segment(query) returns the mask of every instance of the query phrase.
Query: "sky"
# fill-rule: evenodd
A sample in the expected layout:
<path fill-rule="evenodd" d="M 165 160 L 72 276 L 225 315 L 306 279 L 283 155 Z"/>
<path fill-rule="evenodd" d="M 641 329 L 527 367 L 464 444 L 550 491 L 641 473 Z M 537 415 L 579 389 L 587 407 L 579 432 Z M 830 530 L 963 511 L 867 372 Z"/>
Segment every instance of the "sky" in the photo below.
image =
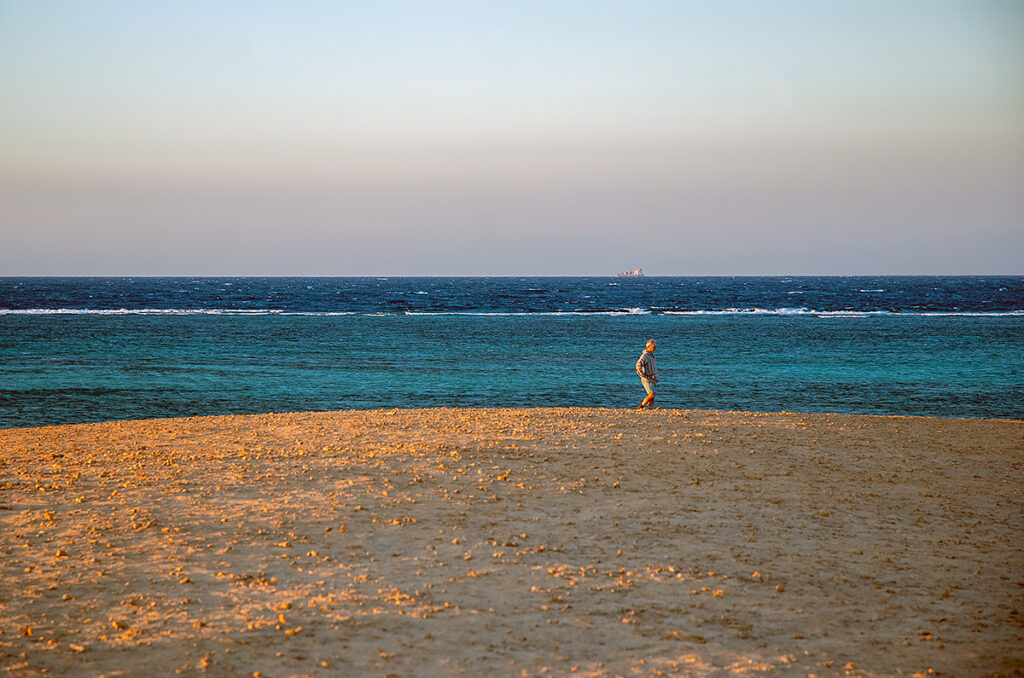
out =
<path fill-rule="evenodd" d="M 626 1 L 579 0 L 399 1 L 73 1 L 0 0 L 0 275 L 604 275 L 641 266 L 648 275 L 1024 274 L 1024 4 L 1016 0 Z"/>

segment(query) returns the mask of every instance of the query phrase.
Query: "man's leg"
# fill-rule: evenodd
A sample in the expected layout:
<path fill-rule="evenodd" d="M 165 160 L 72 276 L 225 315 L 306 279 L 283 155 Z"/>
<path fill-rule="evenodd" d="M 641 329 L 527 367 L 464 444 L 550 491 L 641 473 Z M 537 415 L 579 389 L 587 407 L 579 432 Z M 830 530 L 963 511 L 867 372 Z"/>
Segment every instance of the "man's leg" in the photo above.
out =
<path fill-rule="evenodd" d="M 641 410 L 647 407 L 651 407 L 654 399 L 654 390 L 652 384 L 642 377 L 641 382 L 648 395 L 644 399 L 638 408 Z"/>

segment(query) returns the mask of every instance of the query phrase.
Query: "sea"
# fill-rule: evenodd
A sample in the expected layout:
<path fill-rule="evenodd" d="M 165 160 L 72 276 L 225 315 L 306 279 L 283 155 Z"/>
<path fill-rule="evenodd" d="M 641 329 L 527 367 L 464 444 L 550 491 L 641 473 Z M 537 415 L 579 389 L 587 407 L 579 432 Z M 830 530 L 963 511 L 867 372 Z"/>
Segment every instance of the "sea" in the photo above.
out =
<path fill-rule="evenodd" d="M 236 277 L 0 278 L 0 428 L 160 417 L 347 409 L 447 407 L 636 407 L 644 395 L 634 367 L 647 339 L 655 339 L 660 382 L 656 404 L 665 408 L 846 413 L 946 417 L 1024 418 L 1024 276 L 780 277 Z"/>

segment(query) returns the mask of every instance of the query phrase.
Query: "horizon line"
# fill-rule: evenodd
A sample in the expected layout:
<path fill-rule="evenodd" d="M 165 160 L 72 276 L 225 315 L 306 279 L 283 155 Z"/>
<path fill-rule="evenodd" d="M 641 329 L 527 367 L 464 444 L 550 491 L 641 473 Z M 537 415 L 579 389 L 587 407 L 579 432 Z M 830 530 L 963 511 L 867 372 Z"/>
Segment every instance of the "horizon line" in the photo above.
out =
<path fill-rule="evenodd" d="M 162 274 L 145 273 L 141 274 L 32 274 L 0 275 L 0 279 L 37 278 L 231 278 L 239 279 L 256 278 L 343 278 L 351 279 L 370 278 L 453 278 L 476 279 L 529 278 L 624 278 L 628 279 L 649 278 L 803 278 L 934 277 L 1024 277 L 1024 272 L 1004 273 L 852 273 L 836 274 L 814 273 L 748 273 L 726 274 L 645 274 L 641 276 L 623 276 L 615 273 L 589 274 L 392 274 L 234 274 L 184 273 Z"/>

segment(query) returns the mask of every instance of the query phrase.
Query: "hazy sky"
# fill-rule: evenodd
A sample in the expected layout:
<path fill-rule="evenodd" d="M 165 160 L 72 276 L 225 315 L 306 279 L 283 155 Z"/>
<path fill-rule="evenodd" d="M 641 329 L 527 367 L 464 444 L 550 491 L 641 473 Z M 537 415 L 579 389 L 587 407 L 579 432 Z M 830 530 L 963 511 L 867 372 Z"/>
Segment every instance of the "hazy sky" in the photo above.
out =
<path fill-rule="evenodd" d="M 570 275 L 607 274 L 641 265 L 649 275 L 1024 273 L 1024 2 L 979 0 L 747 2 L 495 0 L 448 2 L 74 1 L 0 0 L 0 275 Z"/>

